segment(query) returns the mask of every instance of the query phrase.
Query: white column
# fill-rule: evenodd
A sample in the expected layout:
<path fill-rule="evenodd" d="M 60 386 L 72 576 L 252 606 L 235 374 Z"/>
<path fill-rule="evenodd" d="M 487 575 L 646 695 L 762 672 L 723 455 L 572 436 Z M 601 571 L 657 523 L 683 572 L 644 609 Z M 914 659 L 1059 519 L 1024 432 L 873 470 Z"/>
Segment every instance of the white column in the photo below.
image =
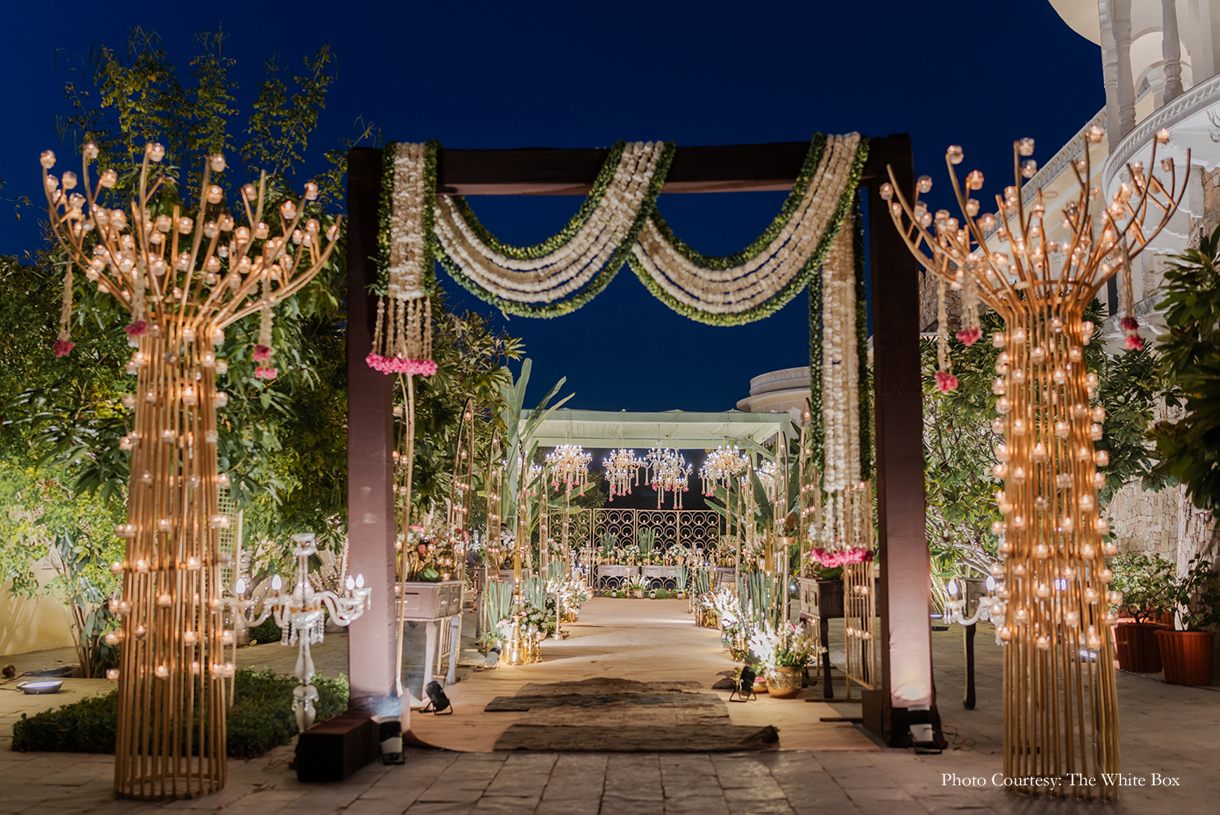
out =
<path fill-rule="evenodd" d="M 1135 93 L 1130 54 L 1131 38 L 1131 0 L 1113 0 L 1113 20 L 1117 65 L 1117 95 L 1119 119 L 1119 135 L 1124 136 L 1133 131 L 1135 124 Z"/>
<path fill-rule="evenodd" d="M 1112 149 L 1122 137 L 1118 129 L 1119 120 L 1117 87 L 1118 83 L 1117 56 L 1113 29 L 1112 0 L 1098 0 L 1100 31 L 1100 39 L 1105 95 L 1105 123 L 1108 144 Z"/>
<path fill-rule="evenodd" d="M 1182 94 L 1180 41 L 1178 28 L 1176 0 L 1162 0 L 1163 14 L 1163 31 L 1164 86 L 1162 104 L 1167 103 Z"/>
<path fill-rule="evenodd" d="M 1201 54 L 1197 57 L 1192 53 L 1192 79 L 1194 86 L 1220 73 L 1220 10 L 1213 0 L 1195 0 L 1191 7 L 1198 17 L 1187 22 L 1196 26 L 1201 43 Z"/>

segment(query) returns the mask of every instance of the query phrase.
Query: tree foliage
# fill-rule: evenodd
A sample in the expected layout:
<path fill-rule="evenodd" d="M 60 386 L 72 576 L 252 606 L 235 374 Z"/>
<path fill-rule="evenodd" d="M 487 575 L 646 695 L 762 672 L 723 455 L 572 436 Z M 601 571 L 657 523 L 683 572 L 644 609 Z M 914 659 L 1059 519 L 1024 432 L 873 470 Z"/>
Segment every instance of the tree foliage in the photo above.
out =
<path fill-rule="evenodd" d="M 1169 385 L 1168 402 L 1185 410 L 1177 420 L 1159 422 L 1152 432 L 1161 460 L 1158 473 L 1181 481 L 1194 505 L 1201 509 L 1215 511 L 1220 504 L 1220 331 L 1220 230 L 1219 226 L 1210 236 L 1205 236 L 1197 249 L 1191 249 L 1175 257 L 1165 274 L 1165 298 L 1160 307 L 1165 310 L 1170 333 L 1160 341 L 1162 374 Z"/>
<path fill-rule="evenodd" d="M 925 472 L 927 493 L 927 531 L 934 572 L 946 578 L 968 567 L 984 572 L 996 561 L 998 539 L 990 532 L 991 523 L 1002 519 L 995 504 L 995 493 L 1000 487 L 991 470 L 997 463 L 994 448 L 1004 439 L 991 428 L 998 415 L 992 390 L 999 351 L 988 339 L 993 332 L 1004 330 L 1003 321 L 993 312 L 982 316 L 983 340 L 969 347 L 956 341 L 950 344 L 951 364 L 959 384 L 956 390 L 941 394 L 931 375 L 937 368 L 935 340 L 921 342 L 924 391 Z M 1163 482 L 1153 473 L 1154 451 L 1146 437 L 1160 385 L 1155 357 L 1145 349 L 1106 356 L 1098 333 L 1085 351 L 1086 365 L 1100 376 L 1098 403 L 1106 410 L 1102 437 L 1094 446 L 1109 452 L 1110 462 L 1099 498 L 1103 507 L 1124 484 L 1139 480 L 1149 489 Z M 1099 327 L 1103 321 L 1100 303 L 1094 300 L 1086 310 L 1085 317 Z"/>

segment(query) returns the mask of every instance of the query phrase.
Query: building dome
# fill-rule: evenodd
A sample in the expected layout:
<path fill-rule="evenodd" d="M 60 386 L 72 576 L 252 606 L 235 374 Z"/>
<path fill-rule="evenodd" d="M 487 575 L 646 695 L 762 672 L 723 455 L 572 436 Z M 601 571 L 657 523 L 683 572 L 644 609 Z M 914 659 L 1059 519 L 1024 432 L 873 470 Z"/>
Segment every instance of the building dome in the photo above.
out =
<path fill-rule="evenodd" d="M 750 395 L 736 403 L 737 409 L 753 413 L 776 413 L 787 411 L 796 424 L 800 424 L 806 401 L 811 395 L 810 368 L 803 366 L 768 372 L 752 378 L 750 382 Z"/>

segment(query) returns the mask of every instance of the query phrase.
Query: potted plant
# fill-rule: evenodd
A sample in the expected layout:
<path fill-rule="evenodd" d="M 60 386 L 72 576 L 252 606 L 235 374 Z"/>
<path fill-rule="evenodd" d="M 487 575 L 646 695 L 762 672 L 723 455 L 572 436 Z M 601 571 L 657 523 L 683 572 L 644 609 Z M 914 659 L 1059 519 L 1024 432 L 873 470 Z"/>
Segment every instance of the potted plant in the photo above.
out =
<path fill-rule="evenodd" d="M 1210 685 L 1212 681 L 1212 666 L 1215 632 L 1202 630 L 1220 624 L 1220 578 L 1213 570 L 1210 560 L 1198 555 L 1191 559 L 1187 573 L 1176 580 L 1171 595 L 1184 630 L 1162 630 L 1157 632 L 1166 682 L 1187 685 Z"/>
<path fill-rule="evenodd" d="M 678 599 L 685 599 L 688 580 L 688 571 L 685 565 L 678 563 L 675 567 L 675 586 Z"/>
<path fill-rule="evenodd" d="M 1139 672 L 1161 672 L 1162 661 L 1157 632 L 1172 627 L 1164 624 L 1161 619 L 1173 606 L 1172 594 L 1175 584 L 1175 566 L 1158 554 L 1126 553 L 1114 558 L 1111 565 L 1114 575 L 1110 590 L 1122 593 L 1122 608 L 1134 620 L 1130 622 L 1118 622 L 1115 633 L 1117 654 L 1121 670 Z"/>
<path fill-rule="evenodd" d="M 630 587 L 632 596 L 637 599 L 642 599 L 645 593 L 649 588 L 648 582 L 640 576 L 634 576 L 630 583 Z"/>
<path fill-rule="evenodd" d="M 812 637 L 804 626 L 784 623 L 774 626 L 768 623 L 755 630 L 749 639 L 750 650 L 764 667 L 769 694 L 774 698 L 791 698 L 798 695 L 803 685 L 805 667 L 816 655 Z"/>

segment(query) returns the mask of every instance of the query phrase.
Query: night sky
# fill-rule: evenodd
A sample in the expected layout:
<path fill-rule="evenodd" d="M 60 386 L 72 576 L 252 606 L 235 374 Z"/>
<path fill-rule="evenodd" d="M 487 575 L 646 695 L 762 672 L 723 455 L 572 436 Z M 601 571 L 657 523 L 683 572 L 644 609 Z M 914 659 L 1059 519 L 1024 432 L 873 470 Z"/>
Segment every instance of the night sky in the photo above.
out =
<path fill-rule="evenodd" d="M 1099 49 L 1070 30 L 1045 0 L 1015 3 L 815 2 L 490 3 L 486 2 L 297 3 L 6 3 L 0 54 L 4 126 L 0 130 L 0 253 L 21 256 L 39 247 L 38 211 L 16 205 L 20 196 L 40 197 L 38 153 L 47 147 L 64 153 L 56 121 L 71 114 L 63 85 L 88 73 L 90 51 L 102 45 L 121 51 L 133 26 L 156 31 L 182 72 L 195 51 L 194 34 L 221 26 L 228 36 L 224 52 L 237 60 L 239 123 L 248 113 L 264 58 L 274 55 L 295 69 L 325 43 L 336 53 L 338 76 L 310 150 L 309 173 L 322 168 L 322 152 L 359 129 L 357 120 L 375 122 L 387 140 L 420 141 L 435 138 L 450 147 L 480 148 L 608 146 L 618 139 L 672 141 L 684 145 L 805 141 L 813 132 L 911 133 L 917 170 L 936 179 L 932 204 L 948 205 L 942 152 L 950 142 L 964 145 L 967 168 L 984 170 L 984 202 L 1011 182 L 1011 141 L 1027 135 L 1037 139 L 1037 159 L 1045 161 L 1104 104 Z M 808 364 L 807 300 L 802 294 L 775 316 L 743 327 L 715 328 L 688 321 L 651 296 L 626 266 L 604 293 L 573 315 L 552 320 L 494 319 L 521 338 L 535 361 L 528 406 L 562 375 L 574 409 L 725 410 L 747 395 L 750 377 L 775 369 Z M 781 192 L 661 196 L 660 208 L 677 234 L 704 254 L 740 251 L 766 227 L 785 196 Z M 499 238 L 519 244 L 539 242 L 560 229 L 580 204 L 578 197 L 471 198 L 476 213 Z M 490 312 L 439 272 L 454 305 Z"/>

